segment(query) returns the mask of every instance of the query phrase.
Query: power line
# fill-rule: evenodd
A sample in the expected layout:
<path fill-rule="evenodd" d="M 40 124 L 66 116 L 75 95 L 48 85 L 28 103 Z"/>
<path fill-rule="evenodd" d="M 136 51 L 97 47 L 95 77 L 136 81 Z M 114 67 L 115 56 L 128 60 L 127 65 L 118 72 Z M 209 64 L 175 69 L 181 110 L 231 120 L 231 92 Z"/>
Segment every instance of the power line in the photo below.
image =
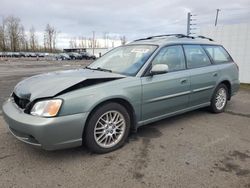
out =
<path fill-rule="evenodd" d="M 250 8 L 250 7 L 242 7 L 240 8 L 224 8 L 221 10 L 226 11 L 236 11 L 234 10 L 238 11 L 236 10 L 241 11 L 244 10 L 242 11 L 249 10 Z"/>

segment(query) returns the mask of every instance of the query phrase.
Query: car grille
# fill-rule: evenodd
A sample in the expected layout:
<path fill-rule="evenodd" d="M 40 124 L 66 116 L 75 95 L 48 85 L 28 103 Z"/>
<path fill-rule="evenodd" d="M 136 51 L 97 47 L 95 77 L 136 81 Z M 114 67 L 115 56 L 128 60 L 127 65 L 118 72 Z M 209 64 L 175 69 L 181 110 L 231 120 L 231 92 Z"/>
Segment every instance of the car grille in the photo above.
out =
<path fill-rule="evenodd" d="M 25 99 L 19 98 L 14 92 L 13 95 L 12 94 L 15 103 L 22 109 L 25 109 L 29 103 L 30 101 L 27 99 Z"/>

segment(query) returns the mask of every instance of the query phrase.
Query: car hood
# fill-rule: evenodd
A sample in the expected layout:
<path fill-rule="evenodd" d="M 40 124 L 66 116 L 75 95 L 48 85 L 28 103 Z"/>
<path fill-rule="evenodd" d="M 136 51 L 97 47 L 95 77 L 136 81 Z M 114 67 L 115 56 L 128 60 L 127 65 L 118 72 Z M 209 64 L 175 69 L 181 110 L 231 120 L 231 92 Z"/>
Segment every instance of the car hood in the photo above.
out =
<path fill-rule="evenodd" d="M 70 70 L 54 72 L 47 73 L 33 76 L 22 81 L 18 83 L 14 89 L 14 94 L 23 99 L 27 99 L 31 101 L 40 98 L 53 97 L 58 94 L 74 86 L 79 85 L 82 87 L 90 85 L 93 85 L 93 83 L 101 83 L 95 80 L 101 80 L 101 82 L 109 81 L 126 77 L 123 75 L 108 72 L 98 71 L 86 69 L 78 69 L 76 70 Z M 88 80 L 88 84 L 84 84 L 85 81 L 87 83 Z M 93 80 L 93 82 L 90 81 Z"/>

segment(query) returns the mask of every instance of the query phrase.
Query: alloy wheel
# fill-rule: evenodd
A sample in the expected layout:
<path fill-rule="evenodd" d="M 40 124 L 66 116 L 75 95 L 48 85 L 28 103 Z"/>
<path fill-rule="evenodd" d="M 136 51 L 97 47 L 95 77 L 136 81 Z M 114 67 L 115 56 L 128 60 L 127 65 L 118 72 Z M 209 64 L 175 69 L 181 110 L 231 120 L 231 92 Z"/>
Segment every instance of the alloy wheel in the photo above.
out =
<path fill-rule="evenodd" d="M 100 117 L 97 121 L 95 125 L 94 132 L 94 137 L 96 142 L 100 147 L 105 148 L 110 148 L 116 145 L 123 137 L 125 132 L 126 126 L 126 122 L 124 117 L 120 112 L 113 110 L 114 111 L 110 111 L 106 112 L 102 115 Z"/>

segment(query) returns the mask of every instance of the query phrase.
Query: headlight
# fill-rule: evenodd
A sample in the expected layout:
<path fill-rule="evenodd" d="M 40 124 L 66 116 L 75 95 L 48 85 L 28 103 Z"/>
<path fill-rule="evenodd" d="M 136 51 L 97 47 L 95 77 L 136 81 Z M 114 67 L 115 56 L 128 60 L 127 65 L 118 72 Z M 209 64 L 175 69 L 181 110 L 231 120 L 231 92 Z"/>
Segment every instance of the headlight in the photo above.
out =
<path fill-rule="evenodd" d="M 32 109 L 30 113 L 31 114 L 37 116 L 48 117 L 52 117 L 56 116 L 60 109 L 62 102 L 62 100 L 60 99 L 51 99 L 53 100 L 48 100 L 40 101 L 36 103 L 35 104 Z"/>

